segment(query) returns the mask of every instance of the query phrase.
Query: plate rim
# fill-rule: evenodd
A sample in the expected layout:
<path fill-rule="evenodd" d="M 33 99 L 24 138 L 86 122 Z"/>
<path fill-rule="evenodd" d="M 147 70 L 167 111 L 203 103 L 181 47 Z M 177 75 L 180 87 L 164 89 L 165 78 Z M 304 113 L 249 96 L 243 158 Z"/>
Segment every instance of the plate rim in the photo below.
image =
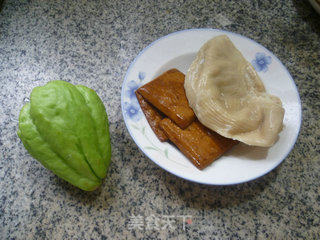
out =
<path fill-rule="evenodd" d="M 163 36 L 159 38 L 152 42 L 140 51 L 139 53 L 130 64 L 126 72 L 121 88 L 121 106 L 122 116 L 127 130 L 130 136 L 134 142 L 143 153 L 146 156 L 154 163 L 159 167 L 172 174 L 178 177 L 195 183 L 207 185 L 220 186 L 227 186 L 241 184 L 249 182 L 260 178 L 266 175 L 272 171 L 280 165 L 287 157 L 294 147 L 300 134 L 301 127 L 302 121 L 302 108 L 300 96 L 297 86 L 294 81 L 290 73 L 286 67 L 279 59 L 275 54 L 259 43 L 254 40 L 240 34 L 220 29 L 210 28 L 193 28 L 189 29 L 185 29 L 173 32 Z M 144 52 L 154 45 L 158 42 L 162 40 L 171 36 L 183 33 L 190 31 L 209 31 L 225 33 L 247 39 L 251 42 L 258 45 L 269 53 L 271 53 L 275 60 L 280 64 L 287 74 L 292 82 L 298 97 L 299 111 L 300 119 L 297 133 L 294 140 L 292 145 L 282 159 L 274 164 L 269 170 L 257 176 L 246 179 L 242 181 L 231 182 L 227 183 L 210 183 L 200 180 L 196 180 L 188 178 L 188 176 L 184 176 L 176 173 L 152 160 L 148 153 L 143 150 L 143 149 L 136 140 L 127 124 L 126 119 L 124 108 L 124 101 L 125 83 L 127 82 L 128 76 L 131 70 L 136 62 Z"/>

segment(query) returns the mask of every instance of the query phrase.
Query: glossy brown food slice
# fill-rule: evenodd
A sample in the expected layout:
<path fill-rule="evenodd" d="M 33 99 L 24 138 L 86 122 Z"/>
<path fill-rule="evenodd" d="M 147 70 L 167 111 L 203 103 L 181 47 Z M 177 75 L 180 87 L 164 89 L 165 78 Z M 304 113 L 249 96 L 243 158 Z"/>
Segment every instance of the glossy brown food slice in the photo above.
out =
<path fill-rule="evenodd" d="M 160 123 L 161 128 L 162 128 L 168 137 L 180 150 L 186 157 L 188 157 L 195 166 L 200 169 L 203 169 L 209 165 L 238 142 L 231 139 L 225 138 L 210 130 L 203 125 L 197 120 L 191 123 L 186 129 L 182 129 L 169 119 L 165 117 Z"/>
<path fill-rule="evenodd" d="M 159 125 L 160 122 L 164 117 L 160 112 L 149 103 L 136 91 L 135 93 L 141 108 L 150 126 L 160 141 L 163 142 L 168 140 L 168 138 Z"/>
<path fill-rule="evenodd" d="M 171 119 L 180 127 L 184 129 L 195 120 L 195 115 L 193 111 L 189 106 L 186 96 L 184 87 L 184 83 L 185 75 L 176 69 L 171 69 L 161 75 L 155 79 L 139 88 L 137 91 L 150 103 Z"/>

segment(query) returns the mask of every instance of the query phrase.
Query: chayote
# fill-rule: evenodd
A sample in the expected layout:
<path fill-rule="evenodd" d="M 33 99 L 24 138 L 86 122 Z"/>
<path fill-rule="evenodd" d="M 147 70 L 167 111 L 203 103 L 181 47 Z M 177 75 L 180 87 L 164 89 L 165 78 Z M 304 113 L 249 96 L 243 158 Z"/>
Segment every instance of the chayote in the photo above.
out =
<path fill-rule="evenodd" d="M 81 85 L 73 85 L 67 82 L 58 80 L 49 82 L 44 86 L 34 88 L 31 94 L 30 101 L 22 108 L 19 118 L 19 127 L 18 134 L 28 152 L 48 169 L 55 173 L 58 176 L 83 190 L 91 191 L 97 188 L 105 177 L 110 162 L 111 154 L 111 150 L 108 120 L 104 105 L 94 90 Z"/>

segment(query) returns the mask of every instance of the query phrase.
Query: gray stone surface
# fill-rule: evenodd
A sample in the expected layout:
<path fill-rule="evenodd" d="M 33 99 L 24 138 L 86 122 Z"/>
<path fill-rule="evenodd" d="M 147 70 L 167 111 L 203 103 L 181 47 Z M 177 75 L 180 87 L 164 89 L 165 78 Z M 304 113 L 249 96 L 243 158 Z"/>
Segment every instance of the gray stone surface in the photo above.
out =
<path fill-rule="evenodd" d="M 320 51 L 320 17 L 306 1 L 295 0 L 253 1 L 171 1 L 16 1 L 4 0 L 0 14 L 0 216 L 0 239 L 169 239 L 319 239 L 320 203 L 319 189 L 320 171 L 319 153 Z M 122 117 L 120 106 L 121 85 L 130 63 L 143 48 L 160 37 L 178 30 L 201 27 L 218 28 L 239 33 L 255 40 L 269 49 L 281 60 L 291 73 L 298 88 L 302 100 L 303 120 L 299 137 L 293 150 L 280 166 L 262 178 L 245 184 L 224 187 L 199 185 L 180 179 L 161 169 L 140 152 L 126 130 Z M 29 155 L 17 136 L 18 116 L 32 89 L 53 79 L 62 79 L 77 84 L 83 84 L 96 90 L 103 101 L 109 114 L 112 145 L 112 163 L 103 186 L 97 191 L 90 193 L 84 192 L 59 179 Z M 151 230 L 145 228 L 129 230 L 132 215 L 141 215 L 144 220 L 152 215 L 163 221 L 166 215 L 173 216 L 175 229 Z M 180 215 L 192 215 L 192 220 L 184 231 Z"/>

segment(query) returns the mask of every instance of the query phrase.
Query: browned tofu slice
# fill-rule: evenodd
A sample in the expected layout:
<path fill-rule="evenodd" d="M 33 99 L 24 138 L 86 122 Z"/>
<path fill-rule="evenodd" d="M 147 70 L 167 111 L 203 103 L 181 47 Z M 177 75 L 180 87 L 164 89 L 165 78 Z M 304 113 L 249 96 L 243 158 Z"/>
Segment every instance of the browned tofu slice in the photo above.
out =
<path fill-rule="evenodd" d="M 189 106 L 188 101 L 186 97 L 184 86 L 185 75 L 176 69 L 171 69 L 161 75 L 155 79 L 139 88 L 137 91 L 150 103 L 159 110 L 176 123 L 179 127 L 184 129 L 194 121 L 195 115 L 193 111 Z"/>
<path fill-rule="evenodd" d="M 153 131 L 161 142 L 167 141 L 169 139 L 168 138 L 159 125 L 160 122 L 164 117 L 159 111 L 150 104 L 136 91 L 135 93 L 141 108 L 149 124 Z"/>
<path fill-rule="evenodd" d="M 209 165 L 227 151 L 238 142 L 231 139 L 225 138 L 210 130 L 203 125 L 197 120 L 191 123 L 186 129 L 182 129 L 169 119 L 165 117 L 160 123 L 161 128 L 162 128 L 168 137 L 180 150 L 198 169 L 203 169 Z"/>

